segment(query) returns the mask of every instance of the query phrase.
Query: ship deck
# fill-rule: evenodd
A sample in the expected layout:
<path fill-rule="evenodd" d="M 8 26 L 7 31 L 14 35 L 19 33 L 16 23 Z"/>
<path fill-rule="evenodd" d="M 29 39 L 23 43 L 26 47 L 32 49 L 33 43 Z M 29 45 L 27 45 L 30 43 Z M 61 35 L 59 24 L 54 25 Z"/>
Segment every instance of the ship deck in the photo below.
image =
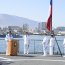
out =
<path fill-rule="evenodd" d="M 51 56 L 47 55 L 49 56 L 44 56 L 40 54 L 30 54 L 26 55 L 22 54 L 20 56 L 20 54 L 16 56 L 7 56 L 4 54 L 0 54 L 0 65 L 65 65 L 65 57 L 64 57 L 60 55 L 55 55 Z"/>

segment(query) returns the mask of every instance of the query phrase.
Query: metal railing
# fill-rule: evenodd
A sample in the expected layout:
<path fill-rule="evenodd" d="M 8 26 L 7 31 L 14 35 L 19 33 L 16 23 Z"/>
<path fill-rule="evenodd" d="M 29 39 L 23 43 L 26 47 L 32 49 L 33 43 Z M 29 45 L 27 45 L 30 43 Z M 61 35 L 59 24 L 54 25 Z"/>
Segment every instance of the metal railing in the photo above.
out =
<path fill-rule="evenodd" d="M 42 40 L 36 39 L 38 40 L 32 39 L 30 39 L 29 42 L 30 42 L 29 47 L 29 53 L 34 53 L 34 54 L 38 53 L 42 54 L 43 53 Z M 7 48 L 6 41 L 4 39 L 0 39 L 0 53 L 5 53 L 6 51 L 6 46 Z M 23 39 L 19 39 L 19 52 L 17 52 L 23 54 L 24 50 L 24 46 Z M 62 43 L 63 41 L 63 40 L 57 40 L 58 43 L 61 51 L 63 55 L 64 52 Z M 56 43 L 55 41 L 54 48 L 54 54 L 60 54 Z"/>

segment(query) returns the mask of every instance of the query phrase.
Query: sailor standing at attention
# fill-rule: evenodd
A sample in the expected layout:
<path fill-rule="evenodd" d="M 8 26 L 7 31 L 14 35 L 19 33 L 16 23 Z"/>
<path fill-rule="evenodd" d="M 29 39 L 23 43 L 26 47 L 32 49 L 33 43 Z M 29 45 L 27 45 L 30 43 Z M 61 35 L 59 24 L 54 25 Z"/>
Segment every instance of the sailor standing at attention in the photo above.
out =
<path fill-rule="evenodd" d="M 24 36 L 24 54 L 28 54 L 29 52 L 29 38 L 27 34 L 25 35 Z"/>
<path fill-rule="evenodd" d="M 49 44 L 49 55 L 53 55 L 53 50 L 55 38 L 53 34 L 51 34 L 51 36 Z"/>
<path fill-rule="evenodd" d="M 45 38 L 44 36 L 42 43 L 43 47 L 43 56 L 47 56 L 47 52 L 48 48 L 47 50 L 48 46 L 48 43 L 49 39 L 47 35 L 48 34 L 45 34 Z"/>

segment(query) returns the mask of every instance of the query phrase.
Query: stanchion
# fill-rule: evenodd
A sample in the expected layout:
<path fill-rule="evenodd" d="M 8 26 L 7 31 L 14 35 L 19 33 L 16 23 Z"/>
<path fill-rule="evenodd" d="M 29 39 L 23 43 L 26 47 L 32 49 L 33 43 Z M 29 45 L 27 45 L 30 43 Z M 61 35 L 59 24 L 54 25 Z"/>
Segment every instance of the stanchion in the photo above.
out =
<path fill-rule="evenodd" d="M 57 44 L 59 51 L 62 57 L 62 54 L 60 48 L 56 39 L 56 38 L 55 36 L 55 40 Z"/>

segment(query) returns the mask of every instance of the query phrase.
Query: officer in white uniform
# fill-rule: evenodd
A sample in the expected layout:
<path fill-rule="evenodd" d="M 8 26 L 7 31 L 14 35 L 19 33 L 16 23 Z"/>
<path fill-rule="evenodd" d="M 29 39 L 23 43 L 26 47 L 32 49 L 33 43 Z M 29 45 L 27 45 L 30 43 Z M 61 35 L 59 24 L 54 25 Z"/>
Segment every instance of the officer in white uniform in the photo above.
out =
<path fill-rule="evenodd" d="M 45 34 L 45 38 L 44 36 L 42 43 L 43 47 L 43 54 L 44 52 L 43 56 L 47 56 L 47 52 L 48 48 L 47 50 L 48 46 L 49 39 L 47 35 L 48 34 Z"/>
<path fill-rule="evenodd" d="M 26 33 L 26 35 L 24 35 L 24 54 L 28 54 L 29 52 L 29 37 Z"/>
<path fill-rule="evenodd" d="M 51 36 L 49 44 L 49 55 L 53 55 L 53 50 L 55 38 L 53 34 L 51 34 Z"/>
<path fill-rule="evenodd" d="M 7 41 L 13 39 L 13 37 L 11 33 L 11 31 L 7 32 L 5 39 Z"/>
<path fill-rule="evenodd" d="M 63 57 L 65 57 L 65 39 L 64 37 L 63 43 L 64 53 Z"/>
<path fill-rule="evenodd" d="M 8 40 L 12 40 L 13 38 L 11 31 L 8 31 L 5 38 L 6 42 L 6 45 L 8 45 Z M 6 47 L 6 55 L 9 55 L 7 53 L 8 49 L 7 48 L 9 47 Z"/>

